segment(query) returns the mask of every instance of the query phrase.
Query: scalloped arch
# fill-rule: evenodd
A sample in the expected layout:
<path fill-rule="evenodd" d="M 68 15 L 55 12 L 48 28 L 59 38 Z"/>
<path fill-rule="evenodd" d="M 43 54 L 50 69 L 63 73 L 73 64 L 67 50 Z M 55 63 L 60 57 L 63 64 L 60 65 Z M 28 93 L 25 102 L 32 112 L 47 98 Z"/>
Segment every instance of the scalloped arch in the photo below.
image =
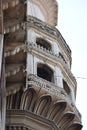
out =
<path fill-rule="evenodd" d="M 52 99 L 50 95 L 49 94 L 45 94 L 40 97 L 39 98 L 36 105 L 34 112 L 39 115 L 42 115 L 46 117 L 49 106 L 51 103 Z"/>
<path fill-rule="evenodd" d="M 56 0 L 27 0 L 37 5 L 43 13 L 46 19 L 45 23 L 46 21 L 47 23 L 52 25 L 55 26 L 57 25 L 58 17 L 58 4 Z"/>
<path fill-rule="evenodd" d="M 24 93 L 23 93 L 21 98 L 20 109 L 25 109 L 25 110 L 29 109 L 29 110 L 33 111 L 33 107 L 34 101 L 35 101 L 37 96 L 36 91 L 32 88 L 27 89 Z"/>
<path fill-rule="evenodd" d="M 65 129 L 70 122 L 73 122 L 71 121 L 75 118 L 75 114 L 73 112 L 69 111 L 68 111 L 64 113 L 61 118 L 58 122 L 58 124 L 57 122 L 58 126 L 65 130 Z"/>
<path fill-rule="evenodd" d="M 48 114 L 48 119 L 53 120 L 57 123 L 58 119 L 60 115 L 61 114 L 62 114 L 66 107 L 66 103 L 67 104 L 65 101 L 61 100 L 60 101 L 54 102 L 52 106 L 50 108 Z"/>

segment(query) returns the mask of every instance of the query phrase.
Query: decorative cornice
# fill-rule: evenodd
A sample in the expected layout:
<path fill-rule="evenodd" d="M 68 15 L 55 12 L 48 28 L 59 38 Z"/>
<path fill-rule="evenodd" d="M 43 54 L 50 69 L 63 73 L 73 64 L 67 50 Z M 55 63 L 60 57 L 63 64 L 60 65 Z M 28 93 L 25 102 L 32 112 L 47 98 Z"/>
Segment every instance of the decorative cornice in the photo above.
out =
<path fill-rule="evenodd" d="M 25 46 L 26 48 L 25 44 L 24 44 L 17 46 L 13 48 L 9 47 L 11 48 L 6 48 L 5 53 L 5 57 L 11 56 L 16 54 L 23 50 L 24 52 L 25 50 Z M 17 44 L 17 43 L 16 42 L 16 44 Z"/>
<path fill-rule="evenodd" d="M 27 128 L 34 129 L 36 125 L 36 130 L 38 127 L 38 130 L 41 129 L 41 127 L 44 127 L 45 129 L 50 128 L 52 130 L 64 130 L 61 125 L 59 129 L 59 127 L 55 122 L 54 120 L 51 120 L 47 118 L 41 116 L 33 113 L 34 112 L 30 112 L 26 110 L 7 110 L 6 117 L 7 118 L 6 125 L 9 126 L 21 126 Z M 82 126 L 80 122 L 75 122 L 77 123 L 73 122 L 71 124 L 70 122 L 69 129 L 71 125 L 71 127 L 75 124 L 81 128 L 79 130 L 83 127 Z M 32 123 L 33 121 L 33 125 Z M 40 128 L 39 127 L 40 125 Z"/>
<path fill-rule="evenodd" d="M 37 76 L 31 74 L 31 75 L 28 76 L 28 79 L 26 83 L 27 85 L 27 89 L 29 85 L 30 88 L 30 86 L 33 87 L 37 87 L 38 88 L 39 87 L 45 90 L 49 93 L 55 95 L 59 97 L 63 100 L 64 100 L 69 104 L 71 108 L 80 120 L 81 116 L 75 105 L 73 104 L 71 99 L 69 98 L 64 89 L 59 87 L 53 83 L 52 83 L 41 78 Z"/>

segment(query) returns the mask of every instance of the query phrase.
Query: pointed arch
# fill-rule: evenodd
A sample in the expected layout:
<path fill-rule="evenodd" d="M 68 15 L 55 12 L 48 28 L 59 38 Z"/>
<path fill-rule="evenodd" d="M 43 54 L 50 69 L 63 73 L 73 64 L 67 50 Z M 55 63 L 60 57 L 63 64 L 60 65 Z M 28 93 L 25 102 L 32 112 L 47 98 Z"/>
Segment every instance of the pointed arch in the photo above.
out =
<path fill-rule="evenodd" d="M 64 111 L 66 107 L 66 102 L 62 100 L 56 102 L 51 106 L 51 110 L 50 108 L 48 115 L 48 118 L 55 121 L 56 122 L 57 122 L 60 114 L 62 114 L 63 110 Z"/>
<path fill-rule="evenodd" d="M 45 116 L 46 117 L 49 107 L 49 105 L 50 105 L 52 100 L 50 95 L 46 94 L 44 95 L 43 95 L 39 98 L 36 106 L 34 112 L 39 115 Z"/>
<path fill-rule="evenodd" d="M 37 96 L 35 90 L 32 88 L 30 88 L 24 92 L 21 99 L 21 104 L 20 108 L 23 109 L 33 111 L 34 107 L 34 104 Z"/>

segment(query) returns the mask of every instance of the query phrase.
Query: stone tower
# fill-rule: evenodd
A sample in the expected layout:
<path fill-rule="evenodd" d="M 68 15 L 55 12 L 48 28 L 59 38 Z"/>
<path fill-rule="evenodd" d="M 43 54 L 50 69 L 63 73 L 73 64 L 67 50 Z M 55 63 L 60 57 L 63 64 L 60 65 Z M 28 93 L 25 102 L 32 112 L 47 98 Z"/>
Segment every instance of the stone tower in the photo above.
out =
<path fill-rule="evenodd" d="M 81 130 L 82 126 L 81 121 L 81 116 L 75 105 L 75 102 L 77 85 L 76 81 L 71 71 L 71 66 L 72 60 L 71 55 L 71 51 L 60 32 L 56 27 L 58 18 L 57 19 L 58 13 L 58 4 L 56 0 L 3 0 L 3 3 L 0 3 L 1 6 L 0 9 L 0 62 L 1 60 L 0 67 L 0 124 L 1 130 L 5 128 L 5 130 Z"/>

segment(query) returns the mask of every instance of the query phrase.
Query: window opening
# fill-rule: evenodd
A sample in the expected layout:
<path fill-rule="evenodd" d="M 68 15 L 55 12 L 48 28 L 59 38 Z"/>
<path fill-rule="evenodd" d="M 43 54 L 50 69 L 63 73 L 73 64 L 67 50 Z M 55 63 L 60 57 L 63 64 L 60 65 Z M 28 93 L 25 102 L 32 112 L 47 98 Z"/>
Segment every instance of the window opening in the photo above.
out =
<path fill-rule="evenodd" d="M 63 80 L 63 87 L 69 97 L 71 98 L 71 92 L 69 87 L 67 83 Z"/>
<path fill-rule="evenodd" d="M 53 82 L 54 82 L 54 80 L 53 71 L 50 69 L 51 68 L 46 65 L 42 64 L 38 64 L 37 69 L 37 75 L 42 78 L 48 81 Z"/>
<path fill-rule="evenodd" d="M 37 38 L 36 41 L 37 45 L 43 46 L 43 48 L 45 48 L 50 51 L 52 50 L 50 43 L 43 39 L 39 38 Z"/>

